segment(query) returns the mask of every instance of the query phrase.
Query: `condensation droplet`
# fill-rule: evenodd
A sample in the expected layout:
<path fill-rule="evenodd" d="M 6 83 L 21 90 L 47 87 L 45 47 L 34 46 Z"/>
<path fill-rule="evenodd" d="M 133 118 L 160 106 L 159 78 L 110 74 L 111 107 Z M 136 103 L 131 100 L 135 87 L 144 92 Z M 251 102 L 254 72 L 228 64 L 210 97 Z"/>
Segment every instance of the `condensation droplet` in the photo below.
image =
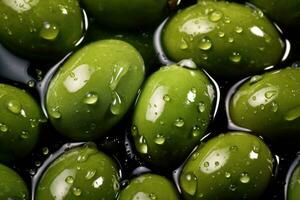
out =
<path fill-rule="evenodd" d="M 212 47 L 212 42 L 209 37 L 203 37 L 200 42 L 199 47 L 200 49 L 206 51 L 211 49 Z"/>
<path fill-rule="evenodd" d="M 154 140 L 155 143 L 159 145 L 163 145 L 165 142 L 165 137 L 163 135 L 159 134 L 157 135 L 156 136 Z"/>
<path fill-rule="evenodd" d="M 181 118 L 177 118 L 174 123 L 175 126 L 180 128 L 184 126 L 184 120 Z"/>
<path fill-rule="evenodd" d="M 52 41 L 56 39 L 59 33 L 59 28 L 54 24 L 52 24 L 48 22 L 44 22 L 43 25 L 43 26 L 40 31 L 40 37 L 41 37 L 46 40 Z"/>
<path fill-rule="evenodd" d="M 241 56 L 238 52 L 233 52 L 231 56 L 230 55 L 230 60 L 235 63 L 239 63 L 240 62 L 242 57 Z"/>
<path fill-rule="evenodd" d="M 90 92 L 86 94 L 83 101 L 84 101 L 85 104 L 92 105 L 96 104 L 98 101 L 98 96 L 97 94 L 93 92 Z"/>
<path fill-rule="evenodd" d="M 193 174 L 195 173 L 189 172 L 184 174 L 182 179 L 181 180 L 181 186 L 184 191 L 188 194 L 192 196 L 194 196 L 196 194 L 198 182 L 197 181 L 197 177 Z"/>
<path fill-rule="evenodd" d="M 19 114 L 21 112 L 22 106 L 20 102 L 15 100 L 10 100 L 7 105 L 8 110 L 15 114 Z"/>

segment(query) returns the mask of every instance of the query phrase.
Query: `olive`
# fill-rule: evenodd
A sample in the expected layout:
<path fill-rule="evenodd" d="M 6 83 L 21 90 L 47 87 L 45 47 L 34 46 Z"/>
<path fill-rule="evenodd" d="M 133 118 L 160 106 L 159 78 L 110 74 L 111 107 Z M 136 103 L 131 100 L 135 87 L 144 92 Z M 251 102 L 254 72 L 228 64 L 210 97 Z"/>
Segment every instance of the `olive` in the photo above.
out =
<path fill-rule="evenodd" d="M 300 195 L 300 181 L 299 183 L 300 177 L 300 170 L 299 163 L 297 163 L 297 165 L 293 170 L 290 177 L 289 178 L 287 185 L 287 191 L 286 196 L 287 194 L 286 200 L 298 200 Z"/>
<path fill-rule="evenodd" d="M 136 149 L 147 162 L 157 167 L 164 168 L 176 167 L 178 164 L 182 163 L 195 146 L 200 143 L 200 140 L 205 134 L 210 121 L 215 95 L 214 88 L 207 76 L 201 71 L 197 69 L 191 69 L 183 67 L 189 61 L 183 61 L 180 66 L 176 64 L 164 67 L 151 75 L 145 84 L 140 95 L 135 109 L 131 133 L 134 138 Z M 161 162 L 167 158 L 169 162 Z"/>
<path fill-rule="evenodd" d="M 26 185 L 23 179 L 13 170 L 4 165 L 0 164 L 0 199 L 3 200 L 29 200 L 29 193 Z"/>
<path fill-rule="evenodd" d="M 66 200 L 100 200 L 98 199 L 107 200 L 111 200 L 116 199 L 119 191 L 119 181 L 120 177 L 116 163 L 109 157 L 96 149 L 95 144 L 89 143 L 83 146 L 72 149 L 64 153 L 53 162 L 46 170 L 42 176 L 38 184 L 35 196 L 35 200 L 51 200 L 55 199 Z"/>
<path fill-rule="evenodd" d="M 279 70 L 272 71 L 261 75 L 254 76 L 249 80 L 240 86 L 231 99 L 229 107 L 229 112 L 232 122 L 237 125 L 251 130 L 275 143 L 280 144 L 286 142 L 298 144 L 300 140 L 300 89 L 300 68 L 286 68 Z"/>
<path fill-rule="evenodd" d="M 92 14 L 100 24 L 111 28 L 118 29 L 135 29 L 154 25 L 159 23 L 162 18 L 168 13 L 168 0 L 161 0 L 157 1 L 149 0 L 126 0 L 128 1 L 120 0 L 81 0 L 81 2 L 88 12 Z M 174 0 L 169 1 L 174 3 Z"/>
<path fill-rule="evenodd" d="M 180 185 L 185 200 L 201 200 L 199 199 L 212 200 L 220 199 L 225 200 L 232 200 L 249 199 L 254 200 L 260 197 L 267 187 L 272 175 L 273 165 L 273 160 L 272 155 L 269 149 L 260 138 L 243 132 L 231 132 L 224 134 L 222 134 L 210 140 L 206 143 L 198 147 L 198 148 L 190 157 L 185 164 L 180 175 Z"/>
<path fill-rule="evenodd" d="M 5 84 L 0 84 L 0 150 L 0 162 L 8 163 L 25 157 L 32 151 L 35 146 L 37 142 L 40 131 L 40 123 L 45 121 L 40 108 L 33 98 L 25 91 L 15 87 Z"/>
<path fill-rule="evenodd" d="M 125 189 L 121 191 L 118 200 L 151 200 L 155 199 L 160 200 L 180 200 L 179 195 L 176 189 L 172 183 L 167 179 L 165 177 L 153 174 L 144 174 L 132 179 Z"/>
<path fill-rule="evenodd" d="M 214 76 L 227 79 L 245 76 L 261 71 L 267 67 L 277 64 L 283 58 L 284 44 L 279 33 L 275 27 L 266 17 L 261 14 L 262 12 L 254 8 L 239 4 L 221 1 L 217 2 L 213 1 L 202 1 L 197 4 L 189 7 L 179 12 L 168 20 L 163 29 L 162 34 L 162 43 L 164 51 L 170 60 L 179 61 L 183 59 L 192 58 L 195 63 L 200 67 L 205 69 Z"/>
<path fill-rule="evenodd" d="M 55 128 L 62 134 L 74 140 L 90 140 L 101 137 L 124 116 L 135 99 L 138 90 L 144 78 L 144 63 L 140 54 L 129 44 L 125 42 L 117 40 L 104 40 L 89 44 L 78 51 L 61 67 L 59 71 L 52 80 L 49 86 L 46 103 L 50 119 Z"/>
<path fill-rule="evenodd" d="M 61 0 L 41 1 L 43 0 L 19 1 L 4 0 L 0 2 L 0 12 L 1 10 L 0 21 L 1 26 L 0 33 L 0 42 L 14 52 L 24 57 L 32 59 L 52 59 L 63 56 L 74 48 L 81 38 L 83 36 L 84 26 L 82 13 L 77 0 Z"/>

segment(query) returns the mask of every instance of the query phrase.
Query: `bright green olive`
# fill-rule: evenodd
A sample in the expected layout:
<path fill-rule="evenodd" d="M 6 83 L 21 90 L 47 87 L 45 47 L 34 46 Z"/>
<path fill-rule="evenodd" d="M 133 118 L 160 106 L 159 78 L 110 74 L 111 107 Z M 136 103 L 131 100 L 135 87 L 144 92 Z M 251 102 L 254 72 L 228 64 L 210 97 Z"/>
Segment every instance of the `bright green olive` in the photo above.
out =
<path fill-rule="evenodd" d="M 225 135 L 223 134 L 210 140 L 205 144 L 200 146 L 190 157 L 184 166 L 180 176 L 180 184 L 183 194 L 185 200 L 214 200 L 218 199 L 227 200 L 238 200 L 243 199 L 256 200 L 260 197 L 267 187 L 272 175 L 273 169 L 273 160 L 272 155 L 269 149 L 260 138 L 243 132 L 230 132 Z"/>
<path fill-rule="evenodd" d="M 37 142 L 40 131 L 40 123 L 44 120 L 41 111 L 38 105 L 32 97 L 26 92 L 22 90 L 12 86 L 4 84 L 0 84 L 0 151 L 0 162 L 10 162 L 19 159 L 23 158 L 31 152 Z"/>
<path fill-rule="evenodd" d="M 16 53 L 27 58 L 50 59 L 63 56 L 74 48 L 83 35 L 84 26 L 82 14 L 81 10 L 78 4 L 77 0 L 29 0 L 2 0 L 0 3 L 0 22 L 1 26 L 0 33 L 0 43 L 1 43 Z"/>
<path fill-rule="evenodd" d="M 287 68 L 282 70 L 272 71 L 262 75 L 254 76 L 240 87 L 232 97 L 229 108 L 231 120 L 238 126 L 253 130 L 256 133 L 276 143 L 281 144 L 282 142 L 286 142 L 298 144 L 300 140 L 300 89 L 300 68 Z"/>
<path fill-rule="evenodd" d="M 282 58 L 285 45 L 280 37 L 279 33 L 273 24 L 265 17 L 261 15 L 261 11 L 242 5 L 236 3 L 207 1 L 202 1 L 197 4 L 179 12 L 168 21 L 163 30 L 162 35 L 162 44 L 167 57 L 172 60 L 177 61 L 191 58 L 200 67 L 205 69 L 213 75 L 224 78 L 240 77 L 255 73 L 262 70 L 267 67 L 278 63 Z"/>
<path fill-rule="evenodd" d="M 134 115 L 132 129 L 131 133 L 134 138 L 136 148 L 143 158 L 153 165 L 162 168 L 176 167 L 179 163 L 183 162 L 188 155 L 196 145 L 200 143 L 200 139 L 205 135 L 208 125 L 210 121 L 215 93 L 214 88 L 210 81 L 202 71 L 195 69 L 190 69 L 177 65 L 170 65 L 172 66 L 163 67 L 152 75 L 150 77 L 145 84 L 137 103 Z M 168 162 L 162 162 L 167 158 Z"/>
<path fill-rule="evenodd" d="M 131 180 L 128 186 L 123 190 L 120 193 L 118 200 L 180 200 L 179 195 L 175 187 L 169 180 L 164 177 L 158 175 L 152 174 L 145 174 L 137 177 Z"/>
<path fill-rule="evenodd" d="M 157 1 L 149 0 L 126 0 L 128 1 L 120 0 L 80 0 L 84 6 L 96 19 L 99 23 L 105 26 L 116 29 L 138 29 L 147 26 L 152 26 L 159 23 L 162 19 L 168 12 L 168 0 L 161 0 Z M 169 1 L 173 2 L 174 0 Z"/>
<path fill-rule="evenodd" d="M 4 165 L 0 164 L 0 199 L 3 200 L 28 200 L 30 199 L 28 190 L 26 185 L 23 179 L 13 170 L 9 168 Z"/>
<path fill-rule="evenodd" d="M 104 40 L 89 44 L 74 54 L 60 69 L 51 82 L 47 94 L 47 108 L 51 122 L 60 133 L 75 140 L 89 140 L 101 137 L 123 117 L 135 99 L 138 90 L 144 78 L 144 63 L 142 58 L 135 48 L 125 42 L 117 40 Z"/>
<path fill-rule="evenodd" d="M 66 152 L 59 157 L 47 168 L 38 184 L 35 196 L 35 200 L 75 200 L 112 200 L 116 199 L 119 189 L 119 180 L 120 178 L 118 168 L 114 161 L 106 155 L 96 149 L 96 147 L 91 144 L 86 144 L 85 146 L 72 149 Z"/>

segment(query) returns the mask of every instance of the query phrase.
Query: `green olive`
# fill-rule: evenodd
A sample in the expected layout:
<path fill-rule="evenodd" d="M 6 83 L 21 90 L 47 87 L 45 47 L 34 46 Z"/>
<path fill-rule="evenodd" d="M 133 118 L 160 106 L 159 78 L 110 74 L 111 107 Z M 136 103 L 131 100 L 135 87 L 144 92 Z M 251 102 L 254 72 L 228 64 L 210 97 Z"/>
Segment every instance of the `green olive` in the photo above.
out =
<path fill-rule="evenodd" d="M 234 124 L 252 130 L 256 133 L 270 140 L 275 143 L 280 144 L 283 142 L 298 144 L 300 140 L 300 92 L 300 68 L 287 68 L 285 69 L 268 72 L 262 75 L 254 76 L 239 88 L 231 99 L 229 107 L 230 117 Z"/>
<path fill-rule="evenodd" d="M 0 12 L 1 10 L 0 21 L 1 26 L 0 33 L 0 43 L 1 43 L 16 53 L 27 58 L 36 59 L 51 59 L 64 56 L 67 52 L 72 51 L 78 41 L 83 37 L 84 25 L 82 13 L 77 0 L 53 0 L 49 1 L 41 0 L 2 0 L 0 3 Z"/>
<path fill-rule="evenodd" d="M 180 200 L 179 195 L 176 189 L 169 180 L 164 177 L 158 175 L 152 174 L 145 174 L 137 177 L 131 180 L 128 186 L 123 190 L 121 192 L 119 196 L 118 200 L 157 200 Z"/>
<path fill-rule="evenodd" d="M 261 11 L 240 4 L 221 1 L 217 2 L 213 1 L 202 1 L 197 4 L 187 8 L 179 12 L 174 16 L 169 19 L 164 28 L 162 34 L 162 43 L 164 51 L 169 59 L 176 61 L 190 58 L 200 67 L 205 69 L 210 73 L 218 77 L 229 79 L 229 78 L 246 76 L 261 71 L 265 68 L 278 63 L 282 58 L 285 45 L 274 25 L 265 17 L 261 15 Z"/>
<path fill-rule="evenodd" d="M 199 200 L 203 199 L 208 200 L 214 200 L 218 199 L 227 200 L 238 200 L 243 199 L 256 200 L 261 196 L 267 187 L 272 175 L 273 169 L 273 160 L 272 155 L 269 149 L 260 138 L 243 132 L 230 132 L 226 134 L 222 134 L 210 140 L 206 143 L 198 148 L 190 157 L 184 166 L 180 176 L 180 185 L 182 189 L 184 198 L 186 200 Z"/>
<path fill-rule="evenodd" d="M 117 165 L 113 160 L 103 153 L 97 150 L 93 144 L 86 144 L 85 146 L 72 149 L 66 152 L 59 157 L 47 168 L 38 184 L 35 196 L 35 200 L 55 200 L 53 199 L 70 200 L 113 200 L 117 197 L 119 190 L 119 180 L 120 178 Z"/>
<path fill-rule="evenodd" d="M 133 118 L 132 135 L 135 141 L 135 145 L 137 150 L 143 158 L 151 164 L 161 168 L 172 168 L 183 162 L 188 155 L 196 145 L 200 143 L 200 139 L 205 135 L 211 116 L 215 94 L 214 88 L 210 81 L 202 71 L 195 69 L 190 69 L 177 65 L 163 67 L 152 75 L 151 75 L 145 84 L 137 103 Z M 169 162 L 161 162 L 167 158 Z"/>
<path fill-rule="evenodd" d="M 287 185 L 287 194 L 286 200 L 298 200 L 300 195 L 300 181 L 299 183 L 300 175 L 300 169 L 298 160 L 296 161 L 298 162 L 297 165 L 299 166 L 295 166 L 289 178 Z"/>
<path fill-rule="evenodd" d="M 144 63 L 142 58 L 135 48 L 125 42 L 117 40 L 104 40 L 89 44 L 81 49 L 72 56 L 67 61 L 51 81 L 47 94 L 46 104 L 50 119 L 55 128 L 62 134 L 74 140 L 90 140 L 104 136 L 108 130 L 119 122 L 134 101 L 138 90 L 144 78 Z"/>
<path fill-rule="evenodd" d="M 8 85 L 4 84 L 0 84 L 0 150 L 0 162 L 5 162 L 5 163 L 14 161 L 14 160 L 23 158 L 29 154 L 33 149 L 38 141 L 38 137 L 40 132 L 40 123 L 44 121 L 42 114 L 41 109 L 32 97 L 25 91 L 15 87 Z"/>

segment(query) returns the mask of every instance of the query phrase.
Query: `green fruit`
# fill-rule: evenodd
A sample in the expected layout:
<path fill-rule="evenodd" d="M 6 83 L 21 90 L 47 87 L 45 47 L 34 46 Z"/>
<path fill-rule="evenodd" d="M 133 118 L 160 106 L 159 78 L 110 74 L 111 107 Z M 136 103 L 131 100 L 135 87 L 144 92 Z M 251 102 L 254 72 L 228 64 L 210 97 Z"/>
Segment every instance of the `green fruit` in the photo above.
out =
<path fill-rule="evenodd" d="M 249 0 L 250 3 L 252 3 L 256 6 L 263 10 L 269 17 L 277 22 L 282 27 L 291 29 L 295 29 L 299 30 L 300 22 L 300 12 L 299 14 L 300 6 L 300 1 L 298 0 L 284 0 L 286 1 L 278 0 Z"/>
<path fill-rule="evenodd" d="M 64 56 L 67 52 L 72 51 L 83 35 L 84 24 L 81 10 L 78 4 L 77 0 L 53 0 L 49 1 L 37 0 L 26 1 L 22 0 L 2 0 L 0 3 L 0 12 L 1 10 L 0 21 L 1 26 L 0 33 L 0 42 L 14 52 L 28 58 L 49 59 Z"/>
<path fill-rule="evenodd" d="M 179 12 L 167 22 L 162 33 L 162 43 L 166 54 L 171 60 L 178 61 L 183 59 L 190 58 L 199 66 L 205 69 L 210 73 L 218 77 L 227 78 L 246 76 L 260 71 L 269 66 L 276 64 L 282 59 L 284 48 L 284 44 L 278 32 L 273 24 L 265 17 L 261 15 L 261 11 L 239 4 L 220 1 L 221 2 L 207 1 L 202 1 L 197 4 Z"/>
<path fill-rule="evenodd" d="M 111 200 L 116 199 L 119 189 L 119 175 L 118 168 L 114 161 L 104 154 L 96 149 L 96 147 L 90 144 L 86 144 L 85 146 L 72 149 L 66 152 L 58 158 L 47 168 L 38 184 L 35 199 L 38 200 L 75 200 L 73 199 L 82 200 Z"/>
<path fill-rule="evenodd" d="M 285 200 L 298 200 L 300 195 L 300 181 L 299 183 L 300 175 L 300 167 L 298 166 L 297 166 L 292 173 L 289 182 L 286 184 L 288 184 L 287 189 L 287 199 Z"/>
<path fill-rule="evenodd" d="M 23 158 L 31 152 L 37 142 L 40 131 L 40 124 L 43 120 L 43 118 L 40 107 L 38 105 L 35 101 L 29 94 L 22 90 L 12 86 L 4 84 L 0 84 L 0 150 L 0 162 L 10 162 L 19 159 Z"/>
<path fill-rule="evenodd" d="M 161 176 L 153 174 L 145 174 L 137 177 L 130 181 L 129 185 L 120 193 L 118 200 L 151 200 L 155 199 L 160 200 L 180 200 L 179 195 L 176 189 L 169 180 Z"/>
<path fill-rule="evenodd" d="M 13 170 L 9 168 L 4 165 L 0 164 L 0 199 L 3 200 L 28 200 L 30 199 L 28 190 L 26 185 L 23 179 Z"/>
<path fill-rule="evenodd" d="M 86 46 L 74 54 L 60 69 L 51 82 L 47 94 L 47 108 L 51 122 L 58 131 L 64 135 L 76 140 L 90 140 L 101 137 L 122 118 L 134 101 L 138 90 L 144 78 L 144 63 L 142 58 L 135 48 L 125 42 L 116 40 L 104 40 L 98 42 L 92 43 Z"/>
<path fill-rule="evenodd" d="M 300 140 L 300 89 L 300 68 L 287 68 L 281 70 L 269 72 L 259 76 L 254 76 L 239 88 L 231 99 L 229 110 L 231 119 L 235 125 L 249 129 L 262 136 L 276 143 L 291 142 L 298 144 Z"/>
<path fill-rule="evenodd" d="M 230 132 L 212 139 L 202 146 L 201 146 L 193 153 L 184 166 L 180 178 L 180 185 L 182 189 L 184 198 L 186 200 L 201 200 L 199 199 L 212 200 L 220 199 L 225 200 L 234 200 L 247 199 L 254 200 L 260 197 L 267 187 L 272 175 L 273 165 L 272 155 L 268 147 L 258 137 L 248 134 L 240 132 Z"/>
<path fill-rule="evenodd" d="M 128 1 L 120 0 L 81 0 L 83 5 L 96 19 L 99 23 L 106 26 L 111 28 L 126 29 L 135 29 L 147 26 L 152 26 L 159 23 L 168 12 L 168 0 L 161 0 L 157 1 L 149 0 L 126 0 Z"/>
<path fill-rule="evenodd" d="M 143 158 L 153 165 L 163 168 L 175 167 L 179 164 L 182 163 L 195 146 L 200 143 L 200 139 L 204 136 L 208 125 L 210 121 L 211 113 L 215 94 L 213 85 L 204 73 L 199 70 L 189 69 L 176 65 L 163 67 L 149 78 L 145 84 L 137 103 L 133 119 L 132 134 L 134 138 L 136 148 Z M 169 162 L 161 162 L 167 158 Z"/>

